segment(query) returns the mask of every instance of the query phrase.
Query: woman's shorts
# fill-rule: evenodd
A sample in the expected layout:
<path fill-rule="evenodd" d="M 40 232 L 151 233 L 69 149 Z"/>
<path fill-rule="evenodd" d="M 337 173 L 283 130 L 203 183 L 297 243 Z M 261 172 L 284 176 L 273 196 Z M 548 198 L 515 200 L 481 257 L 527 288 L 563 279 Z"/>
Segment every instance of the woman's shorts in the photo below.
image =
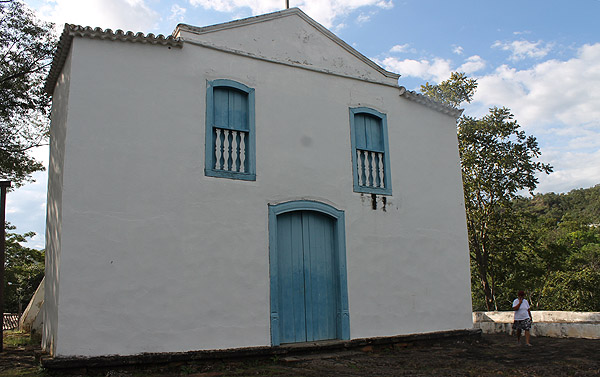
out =
<path fill-rule="evenodd" d="M 514 331 L 515 330 L 525 330 L 527 331 L 531 329 L 532 323 L 531 319 L 529 318 L 522 320 L 515 320 L 512 327 Z"/>

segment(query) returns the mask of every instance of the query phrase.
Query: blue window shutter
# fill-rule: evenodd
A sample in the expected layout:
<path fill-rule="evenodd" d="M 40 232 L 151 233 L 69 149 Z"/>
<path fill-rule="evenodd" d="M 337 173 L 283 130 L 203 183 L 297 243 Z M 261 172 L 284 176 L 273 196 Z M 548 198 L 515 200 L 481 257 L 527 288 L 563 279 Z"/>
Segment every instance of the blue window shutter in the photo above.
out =
<path fill-rule="evenodd" d="M 365 120 L 365 124 L 367 139 L 367 149 L 374 151 L 384 152 L 383 141 L 383 136 L 381 128 L 382 128 L 381 123 L 382 123 L 381 119 L 373 116 L 368 115 L 364 115 Z"/>
<path fill-rule="evenodd" d="M 214 89 L 214 101 L 213 105 L 214 109 L 214 126 L 221 128 L 240 130 L 248 130 L 249 121 L 248 120 L 249 113 L 248 106 L 248 94 L 228 87 L 218 87 Z"/>
<path fill-rule="evenodd" d="M 365 113 L 359 113 L 355 115 L 355 121 L 356 147 L 360 149 L 366 149 L 368 150 L 384 152 L 383 140 L 382 123 L 382 119 Z"/>
<path fill-rule="evenodd" d="M 228 89 L 226 88 L 218 87 L 214 89 L 214 100 L 213 104 L 214 118 L 214 122 L 213 126 L 224 128 L 229 128 L 229 102 Z"/>
<path fill-rule="evenodd" d="M 367 149 L 367 141 L 366 120 L 364 114 L 356 114 L 354 118 L 355 131 L 355 135 L 356 147 L 360 149 Z"/>
<path fill-rule="evenodd" d="M 224 79 L 207 81 L 206 112 L 205 173 L 207 176 L 245 180 L 256 180 L 255 161 L 255 112 L 254 89 L 235 81 Z"/>
<path fill-rule="evenodd" d="M 353 188 L 355 192 L 388 195 L 392 195 L 390 162 L 389 161 L 389 149 L 387 133 L 387 115 L 376 110 L 364 107 L 350 108 L 350 122 L 353 174 Z"/>
<path fill-rule="evenodd" d="M 247 94 L 234 90 L 229 90 L 229 100 L 230 122 L 231 126 L 243 130 L 248 130 L 248 98 Z"/>

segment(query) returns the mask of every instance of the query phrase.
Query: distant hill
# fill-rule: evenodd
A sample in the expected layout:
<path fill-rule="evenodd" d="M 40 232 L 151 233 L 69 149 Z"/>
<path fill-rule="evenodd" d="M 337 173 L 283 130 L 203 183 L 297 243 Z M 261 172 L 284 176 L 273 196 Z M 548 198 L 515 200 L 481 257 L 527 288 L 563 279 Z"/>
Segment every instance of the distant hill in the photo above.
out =
<path fill-rule="evenodd" d="M 593 187 L 582 189 L 576 189 L 564 194 L 549 193 L 536 195 L 532 198 L 519 198 L 516 204 L 523 209 L 526 209 L 539 217 L 542 221 L 548 225 L 552 224 L 556 225 L 563 221 L 575 221 L 585 224 L 600 224 L 600 184 Z"/>

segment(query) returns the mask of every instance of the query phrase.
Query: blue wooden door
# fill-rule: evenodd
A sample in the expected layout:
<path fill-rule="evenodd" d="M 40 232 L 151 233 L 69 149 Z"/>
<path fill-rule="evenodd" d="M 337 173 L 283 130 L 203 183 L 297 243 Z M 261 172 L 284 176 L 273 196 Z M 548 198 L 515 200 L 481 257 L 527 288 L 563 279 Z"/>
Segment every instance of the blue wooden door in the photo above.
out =
<path fill-rule="evenodd" d="M 280 330 L 281 343 L 302 342 L 337 338 L 336 329 L 337 298 L 336 275 L 336 263 L 334 249 L 334 224 L 331 218 L 318 212 L 304 211 L 296 211 L 277 216 L 277 234 Z"/>

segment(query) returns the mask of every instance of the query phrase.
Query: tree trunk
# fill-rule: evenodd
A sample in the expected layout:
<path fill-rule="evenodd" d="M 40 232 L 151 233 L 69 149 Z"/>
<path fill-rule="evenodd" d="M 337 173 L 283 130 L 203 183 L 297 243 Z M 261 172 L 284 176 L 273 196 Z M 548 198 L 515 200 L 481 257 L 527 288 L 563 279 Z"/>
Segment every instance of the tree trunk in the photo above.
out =
<path fill-rule="evenodd" d="M 469 235 L 469 248 L 474 258 L 476 264 L 479 277 L 484 294 L 487 311 L 491 311 L 495 309 L 494 300 L 494 296 L 491 285 L 489 283 L 487 274 L 488 260 L 484 246 L 484 238 L 485 236 L 483 231 L 479 232 L 475 231 L 475 224 L 471 221 L 468 220 L 467 223 Z"/>
<path fill-rule="evenodd" d="M 493 293 L 483 266 L 479 266 L 479 271 L 480 279 L 484 293 L 485 297 L 485 302 L 487 311 L 493 311 L 495 307 L 494 302 L 494 298 Z"/>

